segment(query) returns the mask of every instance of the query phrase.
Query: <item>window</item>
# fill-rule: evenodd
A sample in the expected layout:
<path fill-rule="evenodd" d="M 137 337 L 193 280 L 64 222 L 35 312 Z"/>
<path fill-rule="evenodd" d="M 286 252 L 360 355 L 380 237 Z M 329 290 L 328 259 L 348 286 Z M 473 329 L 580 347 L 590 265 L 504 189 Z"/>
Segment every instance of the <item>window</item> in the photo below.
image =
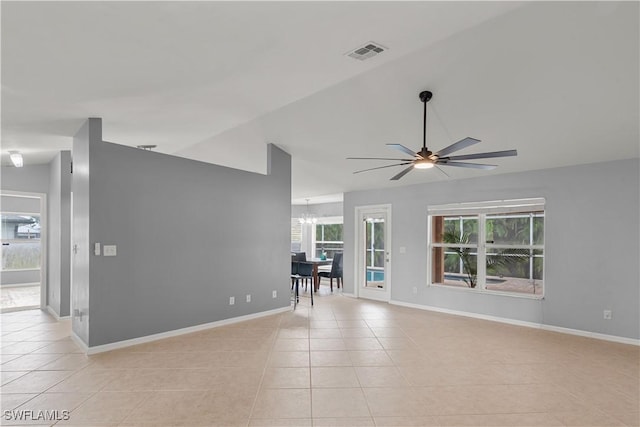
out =
<path fill-rule="evenodd" d="M 297 218 L 291 218 L 291 252 L 300 252 L 302 247 L 302 225 Z"/>
<path fill-rule="evenodd" d="M 365 245 L 366 255 L 365 260 L 367 279 L 367 286 L 379 287 L 381 288 L 384 286 L 378 286 L 381 281 L 383 283 L 385 266 L 385 253 L 384 240 L 385 236 L 384 229 L 385 226 L 384 219 L 374 218 L 370 218 L 365 221 L 366 233 Z"/>
<path fill-rule="evenodd" d="M 332 222 L 330 223 L 320 223 L 315 225 L 315 252 L 314 256 L 319 258 L 323 252 L 326 252 L 328 258 L 332 258 L 336 252 L 343 252 L 343 223 Z"/>
<path fill-rule="evenodd" d="M 40 219 L 40 215 L 3 213 L 1 216 L 2 264 L 2 270 L 40 269 L 41 247 L 40 236 L 41 232 Z"/>
<path fill-rule="evenodd" d="M 539 199 L 518 200 L 437 206 L 429 208 L 430 227 L 429 252 L 430 284 L 469 288 L 482 292 L 494 292 L 541 297 L 543 292 L 544 244 L 544 199 Z"/>

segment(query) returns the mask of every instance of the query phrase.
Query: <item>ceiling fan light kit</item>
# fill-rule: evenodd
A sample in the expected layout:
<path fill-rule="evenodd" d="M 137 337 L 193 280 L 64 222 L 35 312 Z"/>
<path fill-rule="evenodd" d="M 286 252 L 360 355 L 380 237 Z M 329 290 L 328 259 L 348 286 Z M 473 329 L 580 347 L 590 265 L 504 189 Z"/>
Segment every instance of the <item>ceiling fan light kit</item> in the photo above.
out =
<path fill-rule="evenodd" d="M 420 159 L 415 162 L 413 166 L 416 169 L 427 169 L 435 167 L 434 163 L 426 159 Z"/>
<path fill-rule="evenodd" d="M 354 172 L 354 174 L 385 168 L 399 166 L 408 166 L 399 173 L 392 177 L 391 180 L 398 180 L 414 169 L 428 169 L 440 166 L 448 166 L 468 168 L 488 170 L 495 169 L 498 165 L 493 165 L 461 162 L 460 160 L 468 160 L 503 157 L 516 156 L 518 150 L 508 150 L 452 156 L 448 155 L 480 142 L 480 140 L 469 137 L 465 138 L 434 153 L 427 148 L 426 143 L 426 133 L 427 103 L 433 98 L 433 93 L 429 91 L 422 91 L 419 95 L 419 99 L 424 104 L 423 115 L 423 145 L 420 151 L 415 152 L 401 144 L 387 144 L 387 146 L 411 157 L 410 159 L 392 158 L 350 157 L 347 159 L 364 160 L 385 160 L 402 161 L 400 163 L 361 170 Z"/>

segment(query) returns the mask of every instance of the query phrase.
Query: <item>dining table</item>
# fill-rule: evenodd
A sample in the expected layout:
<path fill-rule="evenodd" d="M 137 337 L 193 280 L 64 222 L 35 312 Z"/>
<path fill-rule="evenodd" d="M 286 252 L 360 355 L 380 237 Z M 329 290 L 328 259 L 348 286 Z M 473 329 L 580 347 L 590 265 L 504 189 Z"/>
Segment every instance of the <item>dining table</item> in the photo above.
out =
<path fill-rule="evenodd" d="M 331 265 L 333 260 L 329 258 L 324 259 L 318 258 L 307 259 L 307 261 L 313 264 L 313 271 L 312 269 L 314 291 L 317 292 L 320 284 L 318 272 L 318 267 L 324 265 Z"/>

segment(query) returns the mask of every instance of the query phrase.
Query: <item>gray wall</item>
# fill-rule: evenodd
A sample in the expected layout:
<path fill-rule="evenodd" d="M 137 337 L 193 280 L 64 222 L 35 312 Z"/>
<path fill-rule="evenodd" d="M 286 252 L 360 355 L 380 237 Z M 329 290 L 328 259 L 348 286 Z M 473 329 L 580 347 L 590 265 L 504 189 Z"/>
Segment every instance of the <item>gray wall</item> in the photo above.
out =
<path fill-rule="evenodd" d="M 343 216 L 343 202 L 334 202 L 332 203 L 310 204 L 307 209 L 307 205 L 292 205 L 292 218 L 296 218 L 300 217 L 303 213 L 308 212 L 317 216 L 318 217 L 324 217 Z"/>
<path fill-rule="evenodd" d="M 33 213 L 40 213 L 40 197 L 17 197 L 9 195 L 3 195 L 0 199 L 1 206 L 3 212 Z"/>
<path fill-rule="evenodd" d="M 48 269 L 47 304 L 60 316 L 68 316 L 70 312 L 70 234 L 71 230 L 70 209 L 71 187 L 71 151 L 62 151 L 50 162 L 50 173 L 48 197 L 48 220 L 49 224 L 48 253 L 49 258 Z"/>
<path fill-rule="evenodd" d="M 21 168 L 17 168 L 10 166 L 1 168 L 1 189 L 6 190 L 40 193 L 48 194 L 49 188 L 49 176 L 50 172 L 48 163 L 43 165 L 37 165 L 25 166 Z"/>
<path fill-rule="evenodd" d="M 78 137 L 74 146 L 74 238 L 80 247 L 78 251 L 88 255 L 89 275 L 89 346 L 95 346 L 288 306 L 289 302 L 291 189 L 290 155 L 272 145 L 268 146 L 268 176 L 103 142 L 97 135 L 87 142 Z M 95 242 L 117 246 L 117 257 L 93 256 Z M 86 215 L 88 211 L 89 239 L 80 235 L 77 215 Z M 88 171 L 88 192 L 85 183 L 76 189 L 79 168 Z M 79 262 L 76 255 L 74 278 L 84 288 L 86 277 L 76 277 Z M 88 159 L 75 151 L 81 143 L 88 148 Z M 99 127 L 99 119 L 89 119 L 92 126 Z M 228 305 L 230 295 L 236 298 L 235 306 Z M 245 303 L 245 294 L 251 294 L 252 302 Z M 272 299 L 272 290 L 277 290 L 278 298 Z"/>
<path fill-rule="evenodd" d="M 638 159 L 611 162 L 418 185 L 375 191 L 345 193 L 345 253 L 344 260 L 345 292 L 354 292 L 354 214 L 356 206 L 392 203 L 392 245 L 391 288 L 392 300 L 557 326 L 636 339 L 640 338 L 639 234 L 639 193 L 640 169 Z M 545 238 L 545 299 L 537 300 L 477 293 L 439 287 L 427 287 L 427 206 L 440 204 L 528 197 L 546 197 Z M 613 320 L 603 320 L 603 309 L 613 309 Z M 398 253 L 401 246 L 406 247 L 406 254 Z M 418 287 L 418 295 L 411 293 L 414 286 Z"/>
<path fill-rule="evenodd" d="M 11 286 L 25 284 L 40 284 L 41 270 L 39 269 L 32 270 L 17 270 L 13 271 L 9 270 L 0 272 L 0 286 Z"/>

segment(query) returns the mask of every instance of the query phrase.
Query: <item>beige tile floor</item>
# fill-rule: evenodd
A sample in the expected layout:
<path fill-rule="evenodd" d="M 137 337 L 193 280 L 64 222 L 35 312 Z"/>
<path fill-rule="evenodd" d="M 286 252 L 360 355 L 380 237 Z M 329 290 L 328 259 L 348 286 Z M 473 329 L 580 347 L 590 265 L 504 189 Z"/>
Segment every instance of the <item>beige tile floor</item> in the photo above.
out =
<path fill-rule="evenodd" d="M 323 288 L 312 309 L 305 298 L 295 311 L 88 357 L 82 354 L 69 337 L 69 322 L 55 322 L 48 314 L 35 310 L 1 315 L 2 410 L 70 410 L 70 418 L 55 425 L 98 426 L 525 426 L 639 426 L 639 351 L 636 347 L 412 309 L 329 294 Z M 21 424 L 3 419 L 3 425 Z"/>
<path fill-rule="evenodd" d="M 36 285 L 32 286 L 2 286 L 0 289 L 0 309 L 2 313 L 19 310 L 27 308 L 36 308 L 40 306 L 40 285 Z"/>

